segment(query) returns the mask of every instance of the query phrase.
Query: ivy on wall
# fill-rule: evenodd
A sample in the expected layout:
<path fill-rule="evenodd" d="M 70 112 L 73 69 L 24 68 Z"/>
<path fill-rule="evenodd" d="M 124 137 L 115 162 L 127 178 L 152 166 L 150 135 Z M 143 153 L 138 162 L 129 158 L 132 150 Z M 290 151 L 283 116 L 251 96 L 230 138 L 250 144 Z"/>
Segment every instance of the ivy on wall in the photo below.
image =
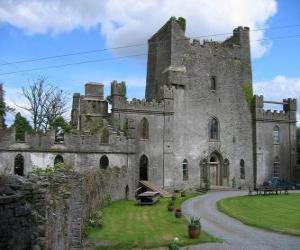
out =
<path fill-rule="evenodd" d="M 178 19 L 176 20 L 179 25 L 184 32 L 185 32 L 186 28 L 186 19 L 182 17 L 178 17 Z"/>
<path fill-rule="evenodd" d="M 246 98 L 247 103 L 250 110 L 253 111 L 254 105 L 254 99 L 252 85 L 248 83 L 246 83 L 242 85 L 242 89 L 244 94 Z"/>

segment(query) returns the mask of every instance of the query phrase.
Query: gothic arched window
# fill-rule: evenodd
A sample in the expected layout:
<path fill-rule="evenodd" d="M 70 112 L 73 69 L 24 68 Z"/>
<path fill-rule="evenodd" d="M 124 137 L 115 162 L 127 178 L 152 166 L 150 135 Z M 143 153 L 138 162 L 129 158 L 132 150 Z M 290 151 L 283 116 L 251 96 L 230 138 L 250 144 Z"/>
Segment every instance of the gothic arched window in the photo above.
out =
<path fill-rule="evenodd" d="M 280 131 L 278 126 L 276 125 L 273 129 L 273 144 L 279 144 L 280 142 L 280 136 L 279 138 Z"/>
<path fill-rule="evenodd" d="M 185 159 L 184 158 L 182 165 L 183 176 L 183 180 L 188 180 L 188 161 Z"/>
<path fill-rule="evenodd" d="M 103 155 L 100 159 L 100 168 L 103 169 L 107 169 L 107 168 L 109 165 L 109 160 L 107 156 L 105 155 Z"/>
<path fill-rule="evenodd" d="M 217 119 L 213 117 L 213 118 L 210 119 L 209 124 L 209 139 L 216 140 L 220 139 L 219 138 L 219 124 Z"/>
<path fill-rule="evenodd" d="M 54 160 L 54 165 L 61 163 L 64 163 L 63 157 L 61 155 L 57 155 Z"/>
<path fill-rule="evenodd" d="M 149 139 L 149 123 L 147 119 L 145 118 L 143 118 L 140 123 L 139 128 L 139 135 L 140 139 Z"/>

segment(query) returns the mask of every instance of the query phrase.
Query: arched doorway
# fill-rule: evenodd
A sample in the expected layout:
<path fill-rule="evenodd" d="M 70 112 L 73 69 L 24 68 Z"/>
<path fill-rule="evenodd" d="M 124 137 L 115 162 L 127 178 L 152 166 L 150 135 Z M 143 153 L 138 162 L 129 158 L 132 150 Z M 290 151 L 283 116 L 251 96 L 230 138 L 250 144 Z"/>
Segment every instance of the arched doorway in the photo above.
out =
<path fill-rule="evenodd" d="M 208 164 L 209 166 L 209 180 L 211 185 L 220 186 L 223 184 L 223 180 L 222 163 L 222 156 L 218 152 L 214 152 L 210 155 Z"/>
<path fill-rule="evenodd" d="M 142 155 L 140 159 L 139 177 L 140 180 L 148 180 L 148 160 L 147 156 L 143 155 Z"/>
<path fill-rule="evenodd" d="M 14 174 L 22 176 L 24 175 L 24 157 L 20 154 L 19 154 L 15 157 L 14 168 Z"/>

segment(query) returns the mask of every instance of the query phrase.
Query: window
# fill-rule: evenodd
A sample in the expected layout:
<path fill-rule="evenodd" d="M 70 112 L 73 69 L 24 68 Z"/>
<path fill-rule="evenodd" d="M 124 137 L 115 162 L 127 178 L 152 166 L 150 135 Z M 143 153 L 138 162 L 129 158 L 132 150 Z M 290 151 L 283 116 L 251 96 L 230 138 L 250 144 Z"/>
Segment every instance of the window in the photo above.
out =
<path fill-rule="evenodd" d="M 107 129 L 103 129 L 101 137 L 101 143 L 106 144 L 110 143 L 109 142 L 109 133 Z"/>
<path fill-rule="evenodd" d="M 58 143 L 63 143 L 64 141 L 64 131 L 62 127 L 58 126 L 59 127 L 55 128 L 55 142 Z"/>
<path fill-rule="evenodd" d="M 216 88 L 216 76 L 211 76 L 210 81 L 210 90 L 214 90 L 215 92 Z"/>
<path fill-rule="evenodd" d="M 279 177 L 279 158 L 277 155 L 274 159 L 273 166 L 273 177 Z"/>
<path fill-rule="evenodd" d="M 63 157 L 61 155 L 57 155 L 54 160 L 54 166 L 57 164 L 64 163 Z"/>
<path fill-rule="evenodd" d="M 182 165 L 183 176 L 183 180 L 188 180 L 188 161 L 185 159 L 184 158 Z"/>
<path fill-rule="evenodd" d="M 245 163 L 243 159 L 241 159 L 240 162 L 240 179 L 245 179 Z"/>
<path fill-rule="evenodd" d="M 211 118 L 209 122 L 209 139 L 216 140 L 220 139 L 219 138 L 219 127 L 218 120 L 215 118 Z"/>
<path fill-rule="evenodd" d="M 140 123 L 139 130 L 139 135 L 140 139 L 149 139 L 149 124 L 147 119 L 145 118 L 143 118 Z"/>
<path fill-rule="evenodd" d="M 100 160 L 100 168 L 103 169 L 107 169 L 107 168 L 109 165 L 109 160 L 107 156 L 105 155 L 101 157 Z"/>
<path fill-rule="evenodd" d="M 223 166 L 223 178 L 227 178 L 229 176 L 229 172 L 228 174 L 229 170 L 229 160 L 228 159 L 224 159 Z"/>
<path fill-rule="evenodd" d="M 279 127 L 277 126 L 275 126 L 273 130 L 273 143 L 275 144 L 279 144 L 280 142 L 279 131 Z"/>
<path fill-rule="evenodd" d="M 19 154 L 15 157 L 14 168 L 14 173 L 17 175 L 23 176 L 24 174 L 24 157 L 20 154 Z"/>

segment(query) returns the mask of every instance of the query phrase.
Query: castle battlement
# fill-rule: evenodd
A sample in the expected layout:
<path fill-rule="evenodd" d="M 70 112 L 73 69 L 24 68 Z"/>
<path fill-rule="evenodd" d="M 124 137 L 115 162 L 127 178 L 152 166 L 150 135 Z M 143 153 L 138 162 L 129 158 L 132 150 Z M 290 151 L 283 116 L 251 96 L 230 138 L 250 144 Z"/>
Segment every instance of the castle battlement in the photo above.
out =
<path fill-rule="evenodd" d="M 292 98 L 284 99 L 280 102 L 274 101 L 265 101 L 263 96 L 261 95 L 259 96 L 255 95 L 254 97 L 255 111 L 255 116 L 256 120 L 277 121 L 295 122 L 296 120 L 296 116 L 295 112 L 297 108 L 297 100 Z M 273 104 L 282 105 L 282 110 L 278 111 L 276 110 L 264 109 L 264 104 L 267 104 Z"/>

